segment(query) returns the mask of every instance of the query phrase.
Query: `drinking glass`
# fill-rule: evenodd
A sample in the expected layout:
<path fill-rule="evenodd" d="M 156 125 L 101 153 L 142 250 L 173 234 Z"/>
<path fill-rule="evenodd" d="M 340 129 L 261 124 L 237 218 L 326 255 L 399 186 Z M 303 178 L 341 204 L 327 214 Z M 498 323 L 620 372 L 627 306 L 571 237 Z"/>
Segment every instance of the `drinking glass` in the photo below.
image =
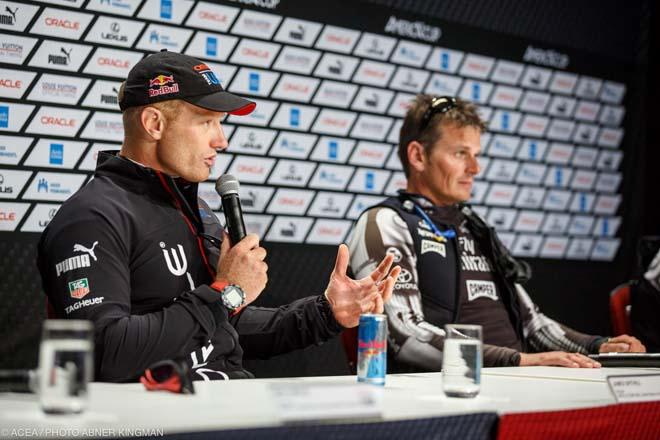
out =
<path fill-rule="evenodd" d="M 39 396 L 40 404 L 44 412 L 56 414 L 79 413 L 85 409 L 87 402 L 87 386 L 93 375 L 93 327 L 91 322 L 82 320 L 45 320 L 43 327 L 39 358 Z"/>
<path fill-rule="evenodd" d="M 447 324 L 445 328 L 446 334 L 444 343 L 442 369 L 443 390 L 448 397 L 474 397 L 480 392 L 480 385 L 482 362 L 482 326 L 476 325 Z"/>

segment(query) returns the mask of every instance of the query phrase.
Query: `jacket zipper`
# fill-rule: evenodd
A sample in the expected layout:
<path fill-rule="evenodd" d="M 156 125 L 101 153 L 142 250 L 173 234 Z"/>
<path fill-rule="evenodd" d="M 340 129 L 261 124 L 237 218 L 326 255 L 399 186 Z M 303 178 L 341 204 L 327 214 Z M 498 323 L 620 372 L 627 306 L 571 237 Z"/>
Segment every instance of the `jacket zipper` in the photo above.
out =
<path fill-rule="evenodd" d="M 174 201 L 175 206 L 180 213 L 191 232 L 195 237 L 198 245 L 198 249 L 202 257 L 205 266 L 211 277 L 215 277 L 215 271 L 211 268 L 205 253 L 204 250 L 202 240 L 198 234 L 197 228 L 192 223 L 183 210 L 181 201 L 185 202 L 188 211 L 192 212 L 192 210 L 183 196 L 174 183 L 174 189 L 171 188 L 162 172 L 156 170 L 156 173 L 162 185 L 170 195 Z"/>

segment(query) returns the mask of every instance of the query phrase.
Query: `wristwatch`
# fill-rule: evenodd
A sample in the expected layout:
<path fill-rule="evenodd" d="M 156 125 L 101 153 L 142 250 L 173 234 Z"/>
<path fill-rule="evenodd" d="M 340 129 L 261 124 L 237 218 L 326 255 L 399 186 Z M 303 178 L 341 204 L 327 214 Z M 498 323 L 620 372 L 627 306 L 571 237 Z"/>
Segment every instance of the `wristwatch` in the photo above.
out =
<path fill-rule="evenodd" d="M 244 305 L 245 303 L 246 296 L 244 292 L 238 285 L 230 284 L 226 281 L 216 281 L 210 286 L 219 292 L 221 300 L 224 306 L 231 311 L 235 311 Z"/>

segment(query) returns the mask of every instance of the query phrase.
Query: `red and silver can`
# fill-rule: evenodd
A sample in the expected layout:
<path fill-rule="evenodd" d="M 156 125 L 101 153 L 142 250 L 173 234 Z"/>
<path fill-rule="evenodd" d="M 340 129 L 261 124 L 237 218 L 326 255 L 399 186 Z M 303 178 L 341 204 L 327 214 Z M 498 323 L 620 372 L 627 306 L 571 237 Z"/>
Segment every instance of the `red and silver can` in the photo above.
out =
<path fill-rule="evenodd" d="M 362 314 L 359 321 L 358 338 L 358 348 L 357 369 L 358 381 L 363 382 L 380 385 L 384 385 L 387 367 L 387 319 L 385 314 Z"/>

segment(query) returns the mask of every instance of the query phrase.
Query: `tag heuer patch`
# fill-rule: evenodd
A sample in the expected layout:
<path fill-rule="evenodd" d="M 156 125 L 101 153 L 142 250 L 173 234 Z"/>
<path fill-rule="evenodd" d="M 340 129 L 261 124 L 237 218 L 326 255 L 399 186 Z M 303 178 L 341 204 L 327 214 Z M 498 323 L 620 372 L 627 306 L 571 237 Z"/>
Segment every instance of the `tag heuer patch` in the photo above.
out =
<path fill-rule="evenodd" d="M 83 278 L 68 283 L 69 292 L 72 298 L 80 299 L 87 295 L 90 292 L 89 287 L 89 283 L 87 278 Z"/>

